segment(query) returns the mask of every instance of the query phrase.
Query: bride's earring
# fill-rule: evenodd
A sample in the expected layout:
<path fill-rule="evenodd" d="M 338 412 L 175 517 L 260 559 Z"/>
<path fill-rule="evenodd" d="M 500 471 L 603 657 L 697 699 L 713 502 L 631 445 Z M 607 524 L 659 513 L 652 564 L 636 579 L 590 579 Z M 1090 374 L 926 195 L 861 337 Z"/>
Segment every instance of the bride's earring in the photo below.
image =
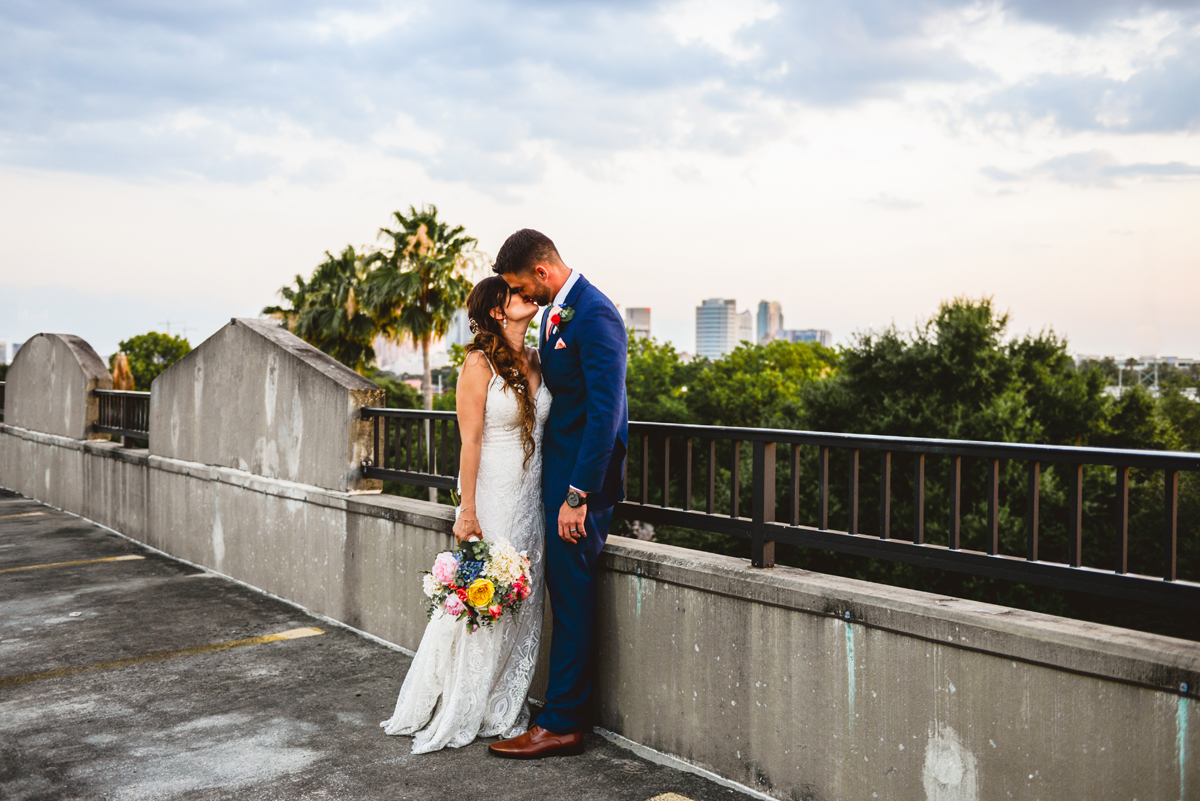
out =
<path fill-rule="evenodd" d="M 502 318 L 502 327 L 506 329 L 507 327 L 507 318 Z"/>

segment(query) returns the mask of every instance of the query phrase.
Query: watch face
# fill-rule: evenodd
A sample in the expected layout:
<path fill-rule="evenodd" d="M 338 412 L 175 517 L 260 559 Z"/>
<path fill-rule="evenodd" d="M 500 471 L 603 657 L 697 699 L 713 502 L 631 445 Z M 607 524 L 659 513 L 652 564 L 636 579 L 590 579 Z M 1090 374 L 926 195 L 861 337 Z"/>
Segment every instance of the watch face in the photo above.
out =
<path fill-rule="evenodd" d="M 573 490 L 568 492 L 567 501 L 568 505 L 573 508 L 576 508 L 582 504 L 582 497 L 575 491 Z"/>

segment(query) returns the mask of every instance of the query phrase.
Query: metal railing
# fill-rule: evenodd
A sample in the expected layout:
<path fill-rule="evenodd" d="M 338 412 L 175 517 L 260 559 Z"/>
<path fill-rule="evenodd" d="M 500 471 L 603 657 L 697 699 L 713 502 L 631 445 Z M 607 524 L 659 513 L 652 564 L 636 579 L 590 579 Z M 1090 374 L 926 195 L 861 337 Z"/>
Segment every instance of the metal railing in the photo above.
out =
<path fill-rule="evenodd" d="M 99 412 L 97 421 L 93 427 L 96 432 L 143 440 L 149 440 L 149 420 L 150 392 L 141 392 L 106 390 L 94 390 L 93 394 L 99 400 Z"/>
<path fill-rule="evenodd" d="M 1200 584 L 1177 577 L 1179 473 L 1200 471 L 1200 453 L 1017 444 L 632 422 L 625 482 L 635 492 L 615 510 L 620 518 L 731 535 L 749 540 L 751 564 L 757 567 L 774 566 L 776 542 L 1062 589 L 1200 609 Z M 454 413 L 370 408 L 361 413 L 375 422 L 374 456 L 364 467 L 364 476 L 452 489 L 460 445 Z M 1161 508 L 1133 510 L 1143 528 L 1148 516 L 1159 516 L 1157 542 L 1131 555 L 1131 471 L 1137 471 L 1139 489 L 1149 486 L 1148 471 L 1161 475 Z M 1020 488 L 1013 507 L 1025 506 L 1021 519 L 1001 518 L 1001 485 Z M 1065 508 L 1048 517 L 1043 510 L 1043 484 L 1052 487 Z M 1085 545 L 1090 555 L 1104 553 L 1110 566 L 1084 563 Z M 936 527 L 946 544 L 927 542 L 927 530 Z M 932 487 L 945 504 L 936 510 L 927 502 Z M 861 494 L 866 482 L 878 493 L 872 505 Z M 1161 566 L 1141 573 L 1130 571 L 1131 563 Z M 1054 523 L 1054 543 L 1043 542 L 1043 530 Z M 1094 494 L 1105 498 L 1085 498 L 1085 469 Z M 877 467 L 865 469 L 863 455 L 874 454 Z M 909 508 L 905 520 L 898 520 L 898 502 Z M 835 477 L 831 462 L 844 469 L 843 478 Z M 1014 530 L 1022 542 L 1013 554 Z M 868 515 L 873 531 L 863 530 Z"/>
<path fill-rule="evenodd" d="M 361 410 L 362 419 L 373 421 L 373 455 L 361 465 L 364 477 L 445 489 L 455 489 L 461 443 L 456 413 L 448 412 L 367 407 Z"/>

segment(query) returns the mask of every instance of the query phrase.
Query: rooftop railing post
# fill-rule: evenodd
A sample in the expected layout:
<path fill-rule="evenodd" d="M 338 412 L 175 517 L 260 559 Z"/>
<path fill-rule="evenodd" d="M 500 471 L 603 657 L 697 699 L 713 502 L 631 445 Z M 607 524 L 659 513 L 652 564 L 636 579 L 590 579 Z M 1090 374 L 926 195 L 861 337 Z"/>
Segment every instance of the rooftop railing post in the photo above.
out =
<path fill-rule="evenodd" d="M 999 480 L 1000 468 L 998 459 L 993 458 L 988 460 L 987 485 L 988 498 L 987 513 L 986 552 L 990 555 L 996 555 L 999 550 L 999 535 L 998 526 L 999 504 Z"/>
<path fill-rule="evenodd" d="M 924 544 L 925 532 L 925 454 L 919 452 L 914 459 L 914 499 L 913 522 L 914 536 L 913 543 L 918 544 Z"/>
<path fill-rule="evenodd" d="M 891 497 L 891 452 L 885 450 L 880 457 L 880 526 L 879 533 L 880 539 L 890 539 Z"/>
<path fill-rule="evenodd" d="M 1164 580 L 1172 582 L 1177 579 L 1176 571 L 1177 549 L 1177 509 L 1178 487 L 1178 474 L 1176 470 L 1166 469 L 1164 476 L 1164 516 L 1165 520 L 1163 545 L 1164 557 Z"/>
<path fill-rule="evenodd" d="M 1124 574 L 1128 569 L 1128 524 L 1129 486 L 1129 467 L 1118 466 L 1116 470 L 1116 507 L 1115 514 L 1116 534 L 1115 573 Z"/>
<path fill-rule="evenodd" d="M 1083 464 L 1071 464 L 1066 466 L 1069 472 L 1069 503 L 1070 515 L 1068 523 L 1068 564 L 1073 567 L 1080 567 L 1082 560 L 1082 523 L 1083 501 L 1082 497 L 1083 485 Z"/>
<path fill-rule="evenodd" d="M 752 472 L 754 500 L 752 514 L 751 545 L 751 565 L 757 568 L 769 568 L 775 566 L 775 542 L 766 540 L 766 523 L 774 522 L 776 501 L 776 443 L 756 440 L 753 443 L 753 463 Z"/>
<path fill-rule="evenodd" d="M 961 546 L 961 480 L 962 458 L 958 456 L 952 456 L 950 468 L 950 505 L 949 538 L 948 547 L 952 550 L 959 550 Z"/>
<path fill-rule="evenodd" d="M 1027 561 L 1034 562 L 1038 561 L 1039 555 L 1040 499 L 1040 461 L 1030 461 L 1028 467 L 1026 525 L 1027 550 L 1026 557 Z"/>
<path fill-rule="evenodd" d="M 859 457 L 860 453 L 858 449 L 851 449 L 849 463 L 848 502 L 848 534 L 858 534 L 858 519 L 859 511 L 858 507 L 859 493 Z"/>
<path fill-rule="evenodd" d="M 818 449 L 818 528 L 823 531 L 828 530 L 829 510 L 829 471 L 830 447 L 822 445 Z"/>

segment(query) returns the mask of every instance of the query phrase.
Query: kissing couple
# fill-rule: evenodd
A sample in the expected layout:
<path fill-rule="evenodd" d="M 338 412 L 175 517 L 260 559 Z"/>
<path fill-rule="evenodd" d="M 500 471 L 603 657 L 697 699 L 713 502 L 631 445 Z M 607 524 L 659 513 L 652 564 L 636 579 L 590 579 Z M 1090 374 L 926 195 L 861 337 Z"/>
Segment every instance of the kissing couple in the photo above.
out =
<path fill-rule="evenodd" d="M 503 737 L 489 747 L 496 756 L 525 759 L 580 753 L 592 680 L 596 566 L 609 530 L 614 505 L 623 499 L 622 471 L 628 440 L 626 384 L 627 332 L 615 305 L 583 276 L 565 264 L 553 242 L 542 233 L 525 228 L 511 235 L 499 250 L 492 275 L 477 283 L 466 302 L 474 334 L 456 386 L 457 413 L 462 443 L 459 480 L 461 500 L 452 532 L 460 544 L 472 539 L 508 543 L 529 557 L 529 594 L 518 614 L 501 617 L 494 625 L 472 631 L 445 611 L 434 611 L 401 689 L 392 718 L 381 723 L 388 735 L 411 735 L 413 754 L 467 745 L 477 737 Z M 544 587 L 549 589 L 553 620 L 547 700 L 533 727 L 527 694 L 537 661 L 543 613 Z M 525 345 L 526 331 L 543 305 L 536 349 Z"/>

